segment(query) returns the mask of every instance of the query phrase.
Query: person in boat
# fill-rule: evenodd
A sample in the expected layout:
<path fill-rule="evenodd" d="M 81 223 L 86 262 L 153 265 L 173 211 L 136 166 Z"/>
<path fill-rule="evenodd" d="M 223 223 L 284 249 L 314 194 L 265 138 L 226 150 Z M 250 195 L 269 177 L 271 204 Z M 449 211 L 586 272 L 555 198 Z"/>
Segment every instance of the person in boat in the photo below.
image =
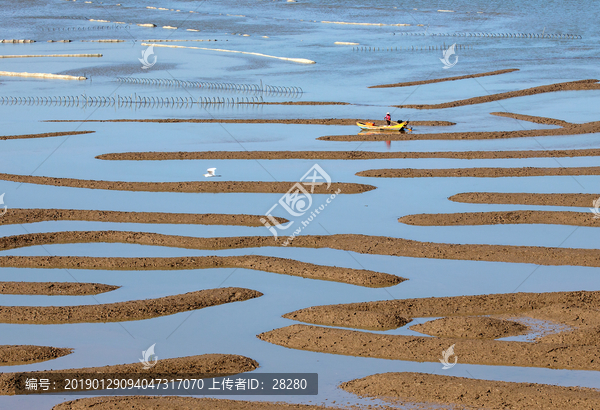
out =
<path fill-rule="evenodd" d="M 391 116 L 389 112 L 387 112 L 385 117 L 384 118 L 386 121 L 388 126 L 391 125 Z"/>

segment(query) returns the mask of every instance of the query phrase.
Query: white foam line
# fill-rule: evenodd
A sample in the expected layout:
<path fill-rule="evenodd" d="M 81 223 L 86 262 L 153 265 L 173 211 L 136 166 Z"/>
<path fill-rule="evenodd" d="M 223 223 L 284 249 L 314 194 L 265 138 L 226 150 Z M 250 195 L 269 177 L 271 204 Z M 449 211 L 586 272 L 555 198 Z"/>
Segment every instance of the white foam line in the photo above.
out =
<path fill-rule="evenodd" d="M 372 26 L 410 26 L 410 24 L 393 24 L 373 23 L 360 23 L 346 22 L 326 21 L 321 21 L 321 23 L 331 24 L 350 25 Z"/>
<path fill-rule="evenodd" d="M 290 61 L 303 64 L 315 64 L 316 62 L 308 59 L 298 58 L 294 58 L 280 57 L 268 55 L 260 53 L 221 49 L 208 48 L 187 46 L 165 45 L 161 44 L 149 43 L 142 43 L 142 46 L 146 46 L 153 45 L 156 47 L 179 48 L 188 49 L 193 49 L 213 51 L 224 52 L 245 54 L 277 59 L 281 60 Z"/>
<path fill-rule="evenodd" d="M 359 43 L 353 42 L 334 42 L 334 44 L 339 45 L 359 45 Z"/>
<path fill-rule="evenodd" d="M 55 79 L 76 80 L 86 80 L 86 77 L 80 76 L 61 75 L 41 73 L 14 72 L 0 71 L 0 76 L 10 76 L 25 77 L 29 77 L 49 79 Z"/>

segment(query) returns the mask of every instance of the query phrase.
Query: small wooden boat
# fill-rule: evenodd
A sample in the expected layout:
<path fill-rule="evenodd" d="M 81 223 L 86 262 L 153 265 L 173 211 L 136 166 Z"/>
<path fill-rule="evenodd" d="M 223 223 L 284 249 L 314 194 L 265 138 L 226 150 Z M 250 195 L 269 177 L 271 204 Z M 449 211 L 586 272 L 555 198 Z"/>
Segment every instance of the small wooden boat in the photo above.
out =
<path fill-rule="evenodd" d="M 377 125 L 372 122 L 358 122 L 356 123 L 361 129 L 366 130 L 389 131 L 399 131 L 403 130 L 408 123 L 408 121 L 404 121 L 404 122 L 387 125 Z"/>

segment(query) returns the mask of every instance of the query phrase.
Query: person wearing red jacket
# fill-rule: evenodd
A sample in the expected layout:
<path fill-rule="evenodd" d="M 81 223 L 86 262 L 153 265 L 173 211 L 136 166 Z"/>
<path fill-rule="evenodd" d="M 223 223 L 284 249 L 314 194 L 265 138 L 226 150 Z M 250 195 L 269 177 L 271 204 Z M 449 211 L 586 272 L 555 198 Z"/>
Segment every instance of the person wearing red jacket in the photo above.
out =
<path fill-rule="evenodd" d="M 391 125 L 391 117 L 389 112 L 387 112 L 386 116 L 384 117 L 385 121 L 386 119 L 387 125 Z"/>

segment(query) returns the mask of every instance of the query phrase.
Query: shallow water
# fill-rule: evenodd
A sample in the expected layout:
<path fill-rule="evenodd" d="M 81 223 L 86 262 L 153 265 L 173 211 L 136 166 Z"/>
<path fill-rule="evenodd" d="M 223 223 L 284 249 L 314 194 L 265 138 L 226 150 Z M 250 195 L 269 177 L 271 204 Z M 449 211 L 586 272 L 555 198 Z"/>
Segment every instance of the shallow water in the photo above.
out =
<path fill-rule="evenodd" d="M 208 106 L 188 108 L 133 108 L 0 105 L 2 135 L 93 129 L 94 134 L 38 139 L 1 141 L 0 173 L 121 181 L 200 181 L 207 167 L 216 167 L 224 180 L 297 181 L 316 161 L 306 160 L 100 161 L 94 157 L 109 152 L 225 150 L 388 150 L 384 142 L 339 142 L 315 140 L 320 136 L 357 133 L 355 126 L 250 124 L 55 123 L 43 121 L 55 119 L 188 118 L 380 118 L 389 110 L 395 119 L 456 121 L 457 125 L 448 127 L 415 127 L 415 133 L 555 128 L 488 114 L 497 111 L 552 117 L 578 123 L 597 120 L 600 91 L 550 93 L 442 110 L 393 109 L 396 104 L 430 104 L 597 76 L 598 17 L 586 7 L 554 2 L 415 1 L 406 6 L 385 0 L 374 2 L 261 1 L 252 5 L 233 0 L 215 3 L 174 1 L 151 3 L 130 0 L 119 7 L 106 4 L 62 1 L 17 3 L 0 0 L 0 38 L 33 38 L 34 44 L 0 44 L 1 54 L 102 53 L 102 58 L 0 59 L 0 70 L 63 73 L 89 76 L 87 82 L 0 77 L 0 97 L 107 96 L 259 98 L 269 101 L 346 101 L 351 106 Z M 121 286 L 118 290 L 96 296 L 66 297 L 0 295 L 0 305 L 80 305 L 160 297 L 222 286 L 247 287 L 265 293 L 261 298 L 148 320 L 108 324 L 20 325 L 0 324 L 0 344 L 34 344 L 75 348 L 75 353 L 49 362 L 1 368 L 7 372 L 135 363 L 153 342 L 159 359 L 217 352 L 243 354 L 260 362 L 260 372 L 319 372 L 318 397 L 277 397 L 290 402 L 374 404 L 337 389 L 339 383 L 371 374 L 392 371 L 413 371 L 497 380 L 600 387 L 596 372 L 460 364 L 444 371 L 439 363 L 418 363 L 332 355 L 288 349 L 257 340 L 258 333 L 295 323 L 280 316 L 291 311 L 315 305 L 389 299 L 495 293 L 599 290 L 598 268 L 394 257 L 332 250 L 273 247 L 212 251 L 120 244 L 60 244 L 3 251 L 1 255 L 168 256 L 261 254 L 315 263 L 394 273 L 410 280 L 389 288 L 373 289 L 244 269 L 213 269 L 174 271 L 126 271 L 0 268 L 0 280 L 99 282 Z M 417 227 L 397 223 L 399 217 L 415 213 L 439 213 L 522 209 L 574 210 L 562 207 L 462 204 L 446 200 L 455 193 L 475 191 L 508 192 L 598 192 L 600 177 L 467 178 L 386 179 L 357 177 L 358 171 L 382 168 L 544 167 L 596 166 L 598 158 L 582 158 L 494 160 L 410 159 L 317 162 L 335 181 L 371 184 L 378 189 L 363 194 L 341 195 L 302 233 L 315 235 L 349 233 L 398 237 L 431 242 L 550 246 L 598 249 L 600 242 L 593 228 L 547 225 L 509 225 L 465 227 Z M 107 191 L 0 182 L 8 208 L 61 208 L 167 212 L 264 214 L 282 194 L 210 194 Z M 263 227 L 127 224 L 73 221 L 0 226 L 1 236 L 69 230 L 128 230 L 201 237 L 271 235 Z M 440 151 L 598 148 L 598 134 L 471 141 L 393 141 L 391 151 Z M 122 84 L 115 77 L 135 77 L 303 87 L 303 95 L 275 95 L 191 88 Z M 315 65 L 303 65 L 274 59 L 190 49 L 155 48 L 156 66 L 141 70 L 142 39 L 176 39 L 211 39 L 217 42 L 159 43 L 236 50 L 315 60 Z M 403 88 L 367 89 L 372 85 L 485 72 L 504 68 L 520 68 L 519 72 L 467 80 Z M 544 33 L 578 33 L 582 40 L 430 36 L 445 33 Z M 0 408 L 45 409 L 75 396 L 50 398 L 0 397 Z M 458 64 L 444 71 L 439 48 L 455 43 L 466 47 L 457 49 Z M 157 28 L 128 27 L 116 29 L 113 23 L 92 22 L 88 19 L 158 24 Z M 333 42 L 348 41 L 394 51 L 357 51 Z M 405 27 L 326 24 L 321 21 L 411 24 Z M 99 38 L 121 38 L 123 43 L 80 42 Z M 411 334 L 410 325 L 387 333 Z M 182 12 L 145 9 L 147 5 L 174 9 Z M 72 43 L 47 43 L 48 39 L 73 39 Z M 178 30 L 161 29 L 163 25 L 177 26 Z M 314 195 L 316 206 L 325 196 Z M 428 31 L 426 36 L 405 35 Z"/>

